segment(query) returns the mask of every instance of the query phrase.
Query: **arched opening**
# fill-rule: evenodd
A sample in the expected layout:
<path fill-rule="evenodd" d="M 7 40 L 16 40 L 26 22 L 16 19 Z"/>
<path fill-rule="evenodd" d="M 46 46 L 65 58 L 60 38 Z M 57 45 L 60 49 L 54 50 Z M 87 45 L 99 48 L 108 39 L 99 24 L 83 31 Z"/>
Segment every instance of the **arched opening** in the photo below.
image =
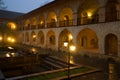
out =
<path fill-rule="evenodd" d="M 46 38 L 47 40 L 46 44 L 47 42 L 47 48 L 52 48 L 50 49 L 54 48 L 55 44 L 56 44 L 56 40 L 55 33 L 52 31 L 50 31 L 48 32 Z"/>
<path fill-rule="evenodd" d="M 60 33 L 59 38 L 59 45 L 58 49 L 60 50 L 64 50 L 65 46 L 64 48 L 64 42 L 67 41 L 72 42 L 72 34 L 66 29 L 65 29 Z M 68 42 L 68 44 L 69 44 L 69 43 Z"/>
<path fill-rule="evenodd" d="M 63 27 L 66 26 L 72 26 L 73 24 L 73 12 L 71 8 L 66 8 L 62 9 L 62 11 L 60 13 L 60 19 L 59 26 Z"/>
<path fill-rule="evenodd" d="M 80 31 L 77 37 L 78 50 L 79 49 L 80 51 L 84 50 L 83 51 L 98 52 L 98 39 L 96 34 L 93 30 L 86 28 L 87 29 L 82 29 L 84 30 Z"/>
<path fill-rule="evenodd" d="M 97 23 L 98 21 L 98 12 L 99 4 L 97 0 L 87 0 L 85 1 L 84 1 L 82 5 L 79 6 L 78 11 L 78 15 L 77 24 L 79 25 L 84 24 L 88 24 Z M 93 6 L 93 4 L 94 4 L 94 5 Z"/>
<path fill-rule="evenodd" d="M 43 15 L 40 15 L 39 18 L 38 29 L 43 28 L 45 28 L 45 20 Z"/>
<path fill-rule="evenodd" d="M 12 30 L 16 30 L 17 26 L 14 22 L 10 22 L 7 24 L 10 29 Z"/>
<path fill-rule="evenodd" d="M 25 22 L 24 28 L 25 30 L 29 30 L 30 28 L 30 20 L 27 19 Z"/>
<path fill-rule="evenodd" d="M 108 34 L 105 38 L 105 53 L 106 55 L 110 55 L 117 56 L 118 54 L 118 39 L 116 35 L 112 34 Z"/>
<path fill-rule="evenodd" d="M 119 11 L 118 13 L 119 8 L 119 4 L 118 0 L 108 0 L 106 4 L 106 8 L 105 19 L 107 21 L 113 21 L 118 20 L 118 15 Z"/>
<path fill-rule="evenodd" d="M 43 45 L 44 43 L 44 35 L 42 31 L 39 31 L 38 36 L 38 42 L 37 40 L 38 44 Z"/>
<path fill-rule="evenodd" d="M 36 29 L 36 26 L 37 22 L 35 17 L 33 17 L 31 21 L 32 25 L 31 24 L 31 29 Z"/>
<path fill-rule="evenodd" d="M 36 41 L 36 35 L 34 31 L 32 31 L 31 36 L 32 43 L 33 45 Z"/>
<path fill-rule="evenodd" d="M 51 12 L 48 14 L 47 21 L 47 27 L 56 27 L 56 24 L 57 20 L 56 13 L 55 12 Z"/>

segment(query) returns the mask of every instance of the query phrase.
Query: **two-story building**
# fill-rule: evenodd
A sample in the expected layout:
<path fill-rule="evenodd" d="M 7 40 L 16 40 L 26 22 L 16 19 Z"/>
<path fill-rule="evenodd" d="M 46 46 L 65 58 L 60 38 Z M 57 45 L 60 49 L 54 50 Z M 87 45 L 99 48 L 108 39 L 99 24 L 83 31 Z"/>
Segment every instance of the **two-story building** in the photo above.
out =
<path fill-rule="evenodd" d="M 54 50 L 65 50 L 64 43 L 66 41 L 68 41 L 76 45 L 77 51 L 79 53 L 89 52 L 91 54 L 98 54 L 109 55 L 120 56 L 120 8 L 120 0 L 56 0 L 54 1 L 49 3 L 30 12 L 23 15 L 16 19 L 16 24 L 19 31 L 19 35 L 17 37 L 17 42 L 24 44 L 29 45 L 35 46 L 43 48 L 48 48 Z"/>

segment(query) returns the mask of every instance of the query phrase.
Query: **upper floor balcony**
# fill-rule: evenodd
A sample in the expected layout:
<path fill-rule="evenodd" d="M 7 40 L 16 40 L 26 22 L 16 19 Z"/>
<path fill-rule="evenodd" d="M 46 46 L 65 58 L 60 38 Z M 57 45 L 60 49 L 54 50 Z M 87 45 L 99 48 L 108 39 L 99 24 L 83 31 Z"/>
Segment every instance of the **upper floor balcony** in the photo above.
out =
<path fill-rule="evenodd" d="M 20 30 L 31 30 L 36 29 L 51 28 L 66 27 L 72 27 L 76 26 L 85 25 L 94 24 L 101 23 L 100 18 L 101 18 L 100 15 L 96 14 L 91 16 L 86 16 L 82 17 L 78 16 L 77 19 L 68 20 L 70 19 L 61 21 L 52 22 L 41 24 L 32 25 L 30 24 L 27 26 L 23 26 L 25 27 Z M 113 12 L 109 13 L 111 12 L 106 12 L 104 18 L 103 16 L 104 20 L 104 21 L 101 22 L 103 23 L 117 21 L 119 21 L 120 19 L 120 13 L 118 10 L 117 12 Z M 76 24 L 73 22 L 77 21 Z"/>

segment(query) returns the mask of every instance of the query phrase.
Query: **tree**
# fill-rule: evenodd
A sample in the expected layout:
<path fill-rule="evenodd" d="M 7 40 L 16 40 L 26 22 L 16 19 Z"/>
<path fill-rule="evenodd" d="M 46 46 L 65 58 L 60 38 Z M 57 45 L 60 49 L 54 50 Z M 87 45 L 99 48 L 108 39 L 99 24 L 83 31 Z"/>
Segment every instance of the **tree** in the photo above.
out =
<path fill-rule="evenodd" d="M 8 8 L 7 7 L 3 1 L 1 0 L 0 1 L 0 9 L 4 10 L 4 9 Z"/>

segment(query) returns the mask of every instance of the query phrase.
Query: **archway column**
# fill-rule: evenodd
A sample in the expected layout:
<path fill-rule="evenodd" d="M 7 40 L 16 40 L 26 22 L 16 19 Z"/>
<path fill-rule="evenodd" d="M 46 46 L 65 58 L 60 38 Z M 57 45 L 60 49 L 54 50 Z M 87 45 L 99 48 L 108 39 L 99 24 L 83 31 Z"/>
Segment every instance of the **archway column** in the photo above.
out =
<path fill-rule="evenodd" d="M 44 48 L 47 48 L 47 36 L 46 38 L 47 34 L 47 31 L 45 29 L 44 36 Z"/>
<path fill-rule="evenodd" d="M 105 22 L 105 7 L 107 0 L 98 0 L 99 2 L 100 7 L 98 12 L 99 16 L 99 22 Z"/>
<path fill-rule="evenodd" d="M 101 6 L 103 7 L 100 7 L 98 14 L 99 14 L 99 22 L 105 22 L 105 7 Z"/>
<path fill-rule="evenodd" d="M 56 34 L 55 38 L 56 37 L 56 50 L 58 50 L 59 44 L 59 37 L 56 36 L 59 36 L 59 34 Z"/>
<path fill-rule="evenodd" d="M 99 53 L 101 54 L 105 54 L 105 49 L 104 45 L 105 43 L 104 38 L 100 38 L 104 36 L 99 36 L 98 43 Z"/>
<path fill-rule="evenodd" d="M 60 19 L 57 15 L 57 21 L 56 26 L 59 27 L 60 26 L 59 23 Z"/>
<path fill-rule="evenodd" d="M 24 31 L 22 37 L 23 37 L 22 42 L 24 45 L 26 42 L 26 34 L 25 36 L 26 33 Z"/>
<path fill-rule="evenodd" d="M 45 24 L 45 28 L 47 28 L 47 14 L 44 14 Z"/>
<path fill-rule="evenodd" d="M 77 13 L 76 11 L 73 15 L 73 26 L 76 26 L 77 24 Z"/>
<path fill-rule="evenodd" d="M 120 21 L 120 0 L 118 0 L 119 2 L 119 7 L 118 10 L 119 8 L 118 13 L 118 18 Z"/>
<path fill-rule="evenodd" d="M 30 19 L 30 25 L 29 26 L 30 28 L 28 29 L 32 30 L 32 28 L 31 24 L 32 26 L 31 22 L 32 24 L 32 19 L 30 17 L 29 21 Z"/>
<path fill-rule="evenodd" d="M 39 19 L 38 15 L 36 18 L 36 29 L 38 29 Z"/>
<path fill-rule="evenodd" d="M 120 37 L 119 35 L 118 42 L 118 55 L 120 58 Z"/>
<path fill-rule="evenodd" d="M 25 20 L 24 20 L 22 21 L 21 22 L 22 28 L 20 29 L 24 30 L 24 28 Z"/>

